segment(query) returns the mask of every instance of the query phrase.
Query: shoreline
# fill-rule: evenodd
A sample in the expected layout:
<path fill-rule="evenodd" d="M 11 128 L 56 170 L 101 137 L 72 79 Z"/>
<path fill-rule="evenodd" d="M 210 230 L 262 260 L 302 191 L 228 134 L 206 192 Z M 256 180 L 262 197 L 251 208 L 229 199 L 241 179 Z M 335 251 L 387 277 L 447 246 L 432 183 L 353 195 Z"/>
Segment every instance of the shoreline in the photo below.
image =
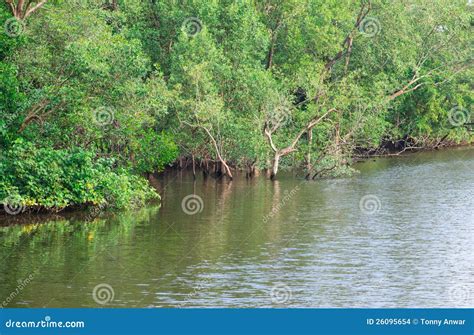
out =
<path fill-rule="evenodd" d="M 0 228 L 18 224 L 25 224 L 25 219 L 37 218 L 40 222 L 48 219 L 57 220 L 72 218 L 87 218 L 94 212 L 97 207 L 91 206 L 82 206 L 74 205 L 65 208 L 58 212 L 45 210 L 36 210 L 26 211 L 17 215 L 12 215 L 8 214 L 3 210 L 3 206 L 0 206 Z M 459 144 L 453 144 L 436 147 L 415 148 L 408 148 L 398 152 L 377 153 L 361 156 L 354 156 L 352 166 L 371 161 L 377 158 L 409 157 L 414 154 L 419 153 L 440 152 L 449 150 L 464 149 L 474 149 L 474 143 L 463 143 Z M 149 185 L 158 191 L 162 191 L 157 181 L 167 175 L 182 172 L 193 174 L 192 169 L 188 164 L 181 168 L 176 165 L 169 167 L 159 173 L 150 174 L 144 177 L 148 180 Z M 270 169 L 255 169 L 253 174 L 249 175 L 244 169 L 237 169 L 233 168 L 236 177 L 249 179 L 260 178 L 264 178 L 273 181 L 270 177 Z M 132 210 L 107 210 L 99 211 L 99 215 L 92 215 L 92 219 L 113 215 L 115 213 L 121 213 L 129 211 L 136 211 L 151 205 L 161 206 L 161 200 L 157 201 L 151 201 L 145 206 Z M 293 173 L 296 178 L 304 179 L 305 171 L 301 169 L 293 168 L 282 169 L 281 174 Z M 204 170 L 198 168 L 196 172 L 202 173 L 203 180 L 222 180 L 225 176 L 212 176 L 212 174 L 206 174 Z M 328 178 L 335 179 L 346 178 L 341 176 L 313 179 L 306 180 L 309 182 Z M 13 223 L 3 222 L 5 221 L 16 221 Z"/>

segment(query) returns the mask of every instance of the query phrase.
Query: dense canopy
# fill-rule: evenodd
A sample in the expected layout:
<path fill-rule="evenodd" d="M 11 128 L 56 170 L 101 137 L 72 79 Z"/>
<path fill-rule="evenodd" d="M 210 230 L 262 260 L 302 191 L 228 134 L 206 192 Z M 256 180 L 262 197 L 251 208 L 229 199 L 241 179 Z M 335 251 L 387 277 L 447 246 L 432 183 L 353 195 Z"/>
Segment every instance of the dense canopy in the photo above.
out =
<path fill-rule="evenodd" d="M 205 172 L 232 178 L 235 171 L 244 170 L 251 174 L 257 169 L 269 169 L 273 178 L 280 167 L 303 168 L 308 178 L 351 173 L 350 165 L 354 157 L 390 149 L 402 150 L 471 141 L 469 126 L 473 100 L 472 35 L 474 7 L 464 0 L 360 0 L 233 0 L 162 1 L 106 0 L 43 1 L 3 0 L 0 6 L 0 112 L 0 198 L 19 202 L 32 208 L 58 209 L 76 205 L 138 206 L 155 195 L 143 176 L 186 161 L 200 166 Z"/>

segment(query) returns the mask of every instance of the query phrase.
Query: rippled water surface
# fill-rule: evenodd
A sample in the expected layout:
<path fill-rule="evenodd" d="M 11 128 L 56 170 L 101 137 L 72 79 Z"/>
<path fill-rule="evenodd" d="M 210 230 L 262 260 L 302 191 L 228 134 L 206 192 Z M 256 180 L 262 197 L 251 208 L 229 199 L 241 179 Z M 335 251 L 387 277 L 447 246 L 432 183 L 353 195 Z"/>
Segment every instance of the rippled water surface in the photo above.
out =
<path fill-rule="evenodd" d="M 231 183 L 212 179 L 195 181 L 186 173 L 170 174 L 156 181 L 163 197 L 162 207 L 151 206 L 137 212 L 94 218 L 92 214 L 77 213 L 46 219 L 32 216 L 25 218 L 1 217 L 0 222 L 7 226 L 0 229 L 0 297 L 6 307 L 99 307 L 103 302 L 116 307 L 474 307 L 474 150 L 458 149 L 364 162 L 355 166 L 361 172 L 352 178 L 307 182 L 289 173 L 272 182 L 262 177 L 249 180 L 239 176 Z M 190 202 L 182 209 L 182 200 L 191 193 L 199 196 L 203 201 Z M 19 219 L 23 224 L 12 224 Z"/>

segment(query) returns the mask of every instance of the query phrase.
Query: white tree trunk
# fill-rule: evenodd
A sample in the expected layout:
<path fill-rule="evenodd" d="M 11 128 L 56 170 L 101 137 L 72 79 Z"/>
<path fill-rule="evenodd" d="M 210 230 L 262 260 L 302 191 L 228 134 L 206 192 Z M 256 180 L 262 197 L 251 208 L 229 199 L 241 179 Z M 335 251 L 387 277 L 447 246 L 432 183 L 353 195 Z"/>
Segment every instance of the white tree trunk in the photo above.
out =
<path fill-rule="evenodd" d="M 275 178 L 277 173 L 278 173 L 279 163 L 280 155 L 277 153 L 276 153 L 273 160 L 272 167 L 271 175 L 271 179 L 273 179 Z"/>

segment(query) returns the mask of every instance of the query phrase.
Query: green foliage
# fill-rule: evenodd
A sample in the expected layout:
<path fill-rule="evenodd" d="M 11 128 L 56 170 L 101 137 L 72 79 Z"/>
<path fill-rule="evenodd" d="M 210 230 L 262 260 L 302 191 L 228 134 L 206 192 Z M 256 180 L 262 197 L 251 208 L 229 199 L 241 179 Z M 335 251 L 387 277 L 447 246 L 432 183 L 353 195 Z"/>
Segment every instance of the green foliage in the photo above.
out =
<path fill-rule="evenodd" d="M 165 133 L 158 134 L 152 130 L 142 131 L 142 136 L 136 141 L 133 155 L 134 159 L 133 168 L 139 173 L 144 173 L 152 171 L 161 171 L 168 163 L 173 161 L 177 157 L 178 149 L 176 144 L 174 143 L 173 138 Z"/>
<path fill-rule="evenodd" d="M 56 150 L 49 148 L 37 148 L 31 143 L 17 139 L 0 160 L 1 190 L 0 199 L 15 197 L 22 204 L 29 207 L 59 210 L 72 205 L 98 205 L 122 208 L 132 208 L 141 206 L 148 200 L 158 196 L 141 177 L 132 175 L 123 169 L 113 169 L 114 163 L 112 159 L 95 159 L 94 153 L 77 148 L 69 150 Z"/>
<path fill-rule="evenodd" d="M 130 36 L 129 31 L 123 28 L 123 15 L 119 12 L 109 12 L 102 9 L 100 1 L 90 1 L 81 5 L 63 1 L 48 3 L 48 10 L 41 10 L 26 21 L 26 28 L 20 36 L 0 35 L 0 142 L 2 153 L 2 167 L 1 200 L 9 196 L 20 198 L 23 204 L 33 208 L 59 209 L 77 205 L 101 205 L 122 208 L 135 207 L 156 196 L 139 173 L 158 171 L 175 159 L 176 148 L 171 137 L 154 135 L 158 120 L 168 113 L 170 95 L 160 73 L 150 70 L 151 64 L 149 57 L 144 54 L 141 41 Z M 0 13 L 2 23 L 11 17 L 2 6 Z M 131 164 L 131 157 L 136 157 L 135 165 Z"/>
<path fill-rule="evenodd" d="M 347 166 L 355 149 L 376 149 L 384 142 L 410 138 L 422 146 L 444 139 L 469 142 L 472 136 L 463 126 L 452 122 L 453 109 L 471 114 L 473 101 L 472 80 L 472 8 L 463 0 L 411 0 L 407 2 L 334 0 L 216 1 L 144 1 L 119 0 L 116 9 L 102 0 L 70 1 L 50 1 L 26 20 L 24 32 L 16 36 L 0 33 L 0 150 L 14 161 L 3 160 L 2 194 L 15 193 L 33 206 L 60 208 L 77 204 L 102 204 L 108 193 L 114 206 L 126 207 L 131 203 L 141 203 L 149 196 L 139 175 L 160 171 L 181 155 L 209 162 L 223 160 L 235 168 L 270 167 L 276 151 L 283 154 L 281 166 L 295 167 L 308 166 L 307 158 L 324 170 L 337 166 L 329 175 L 351 172 Z M 4 3 L 0 8 L 0 24 L 12 17 Z M 316 125 L 311 122 L 324 116 Z"/>

